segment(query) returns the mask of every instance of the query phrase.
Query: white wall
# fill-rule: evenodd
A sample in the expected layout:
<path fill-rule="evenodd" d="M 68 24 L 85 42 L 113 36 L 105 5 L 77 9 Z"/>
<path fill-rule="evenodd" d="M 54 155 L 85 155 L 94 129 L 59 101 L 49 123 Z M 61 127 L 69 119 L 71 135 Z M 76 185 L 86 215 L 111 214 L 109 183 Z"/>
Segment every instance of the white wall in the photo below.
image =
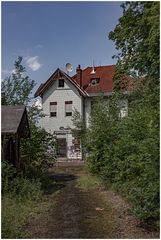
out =
<path fill-rule="evenodd" d="M 58 81 L 56 80 L 45 92 L 42 99 L 43 112 L 46 116 L 42 118 L 42 127 L 46 129 L 47 131 L 52 132 L 59 130 L 60 126 L 65 128 L 74 126 L 73 125 L 72 120 L 72 116 L 65 116 L 65 101 L 73 101 L 72 107 L 74 111 L 74 107 L 75 108 L 82 114 L 82 97 L 80 96 L 78 91 L 69 81 L 65 80 L 64 88 L 59 88 L 58 85 Z M 57 116 L 55 117 L 50 117 L 50 102 L 57 102 Z"/>

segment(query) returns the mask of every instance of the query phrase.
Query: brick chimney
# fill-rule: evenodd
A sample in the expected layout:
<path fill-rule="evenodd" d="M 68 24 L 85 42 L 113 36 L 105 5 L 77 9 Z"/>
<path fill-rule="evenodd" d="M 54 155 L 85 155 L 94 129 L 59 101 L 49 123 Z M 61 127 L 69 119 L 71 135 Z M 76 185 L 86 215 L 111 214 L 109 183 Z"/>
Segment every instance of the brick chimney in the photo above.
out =
<path fill-rule="evenodd" d="M 77 69 L 76 67 L 77 78 L 77 82 L 82 89 L 82 70 L 80 65 L 78 65 Z"/>

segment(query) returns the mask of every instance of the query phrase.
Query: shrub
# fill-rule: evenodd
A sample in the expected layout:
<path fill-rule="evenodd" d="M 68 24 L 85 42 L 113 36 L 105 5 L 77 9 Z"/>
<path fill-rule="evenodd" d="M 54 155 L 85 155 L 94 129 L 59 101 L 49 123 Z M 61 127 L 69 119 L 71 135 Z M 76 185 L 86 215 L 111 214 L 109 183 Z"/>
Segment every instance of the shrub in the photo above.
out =
<path fill-rule="evenodd" d="M 95 112 L 91 118 L 91 125 L 88 134 L 88 151 L 89 149 L 88 165 L 91 172 L 99 175 L 106 181 L 110 181 L 113 185 L 113 186 L 134 203 L 133 213 L 141 219 L 147 220 L 152 218 L 156 220 L 159 216 L 159 130 L 159 110 L 157 110 L 158 106 L 152 106 L 148 100 L 149 96 L 145 95 L 143 101 L 140 101 L 139 105 L 137 106 L 131 102 L 129 116 L 118 121 L 116 120 L 115 115 L 109 116 L 103 106 L 95 108 Z"/>

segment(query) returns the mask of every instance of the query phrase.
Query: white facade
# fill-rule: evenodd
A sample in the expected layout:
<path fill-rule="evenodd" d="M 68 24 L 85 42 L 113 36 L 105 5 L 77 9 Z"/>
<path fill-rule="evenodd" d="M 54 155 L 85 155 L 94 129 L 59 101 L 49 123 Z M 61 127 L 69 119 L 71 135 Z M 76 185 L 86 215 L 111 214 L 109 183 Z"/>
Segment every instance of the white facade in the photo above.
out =
<path fill-rule="evenodd" d="M 76 110 L 83 114 L 83 99 L 76 87 L 71 84 L 68 80 L 64 80 L 64 86 L 63 88 L 58 86 L 58 81 L 60 80 L 55 80 L 51 86 L 45 91 L 42 97 L 42 102 L 43 114 L 46 115 L 42 118 L 41 123 L 42 128 L 43 128 L 50 133 L 54 133 L 58 139 L 66 141 L 66 156 L 63 156 L 69 159 L 73 159 L 82 158 L 81 149 L 79 150 L 81 151 L 75 151 L 74 148 L 74 137 L 72 136 L 70 128 L 73 128 L 72 116 L 66 116 L 65 111 L 65 102 L 68 101 L 72 101 L 72 111 Z M 50 114 L 50 103 L 52 102 L 56 102 L 57 104 L 56 117 L 51 117 Z"/>
<path fill-rule="evenodd" d="M 82 98 L 77 90 L 69 81 L 65 80 L 64 88 L 59 88 L 58 85 L 58 81 L 54 81 L 54 84 L 44 92 L 42 100 L 43 112 L 43 113 L 47 116 L 42 119 L 42 127 L 49 131 L 50 132 L 52 132 L 60 130 L 60 127 L 68 128 L 69 127 L 73 127 L 71 118 L 73 117 L 69 116 L 65 116 L 65 101 L 71 101 L 73 102 L 72 107 L 73 110 L 76 109 L 82 114 Z M 57 116 L 55 117 L 50 117 L 50 102 L 57 102 Z"/>

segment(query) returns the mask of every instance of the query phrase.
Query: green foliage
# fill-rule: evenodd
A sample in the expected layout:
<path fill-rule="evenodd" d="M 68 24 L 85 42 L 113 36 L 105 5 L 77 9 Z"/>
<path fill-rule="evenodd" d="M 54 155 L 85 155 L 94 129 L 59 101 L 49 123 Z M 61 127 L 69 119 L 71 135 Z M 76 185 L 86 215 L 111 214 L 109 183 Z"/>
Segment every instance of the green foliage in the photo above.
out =
<path fill-rule="evenodd" d="M 14 65 L 15 69 L 11 76 L 5 79 L 2 83 L 1 89 L 3 93 L 2 96 L 2 104 L 11 105 L 20 105 L 22 104 L 27 106 L 29 122 L 30 132 L 30 138 L 26 139 L 21 139 L 20 148 L 21 146 L 20 152 L 20 156 L 21 162 L 24 166 L 20 166 L 25 170 L 27 176 L 38 177 L 54 164 L 56 155 L 55 148 L 55 139 L 53 135 L 48 133 L 43 129 L 37 126 L 39 121 L 43 116 L 41 111 L 35 106 L 28 103 L 31 101 L 30 93 L 31 95 L 32 90 L 35 85 L 35 81 L 30 79 L 29 76 L 23 76 L 26 72 L 25 67 L 23 67 L 22 62 L 23 58 L 19 56 Z"/>
<path fill-rule="evenodd" d="M 25 225 L 28 218 L 31 212 L 33 211 L 32 206 L 34 202 L 39 200 L 42 195 L 41 184 L 39 180 L 31 179 L 24 178 L 21 173 L 17 173 L 15 168 L 10 164 L 8 162 L 2 161 L 2 238 L 20 238 L 25 237 L 24 233 L 21 228 Z"/>
<path fill-rule="evenodd" d="M 10 191 L 11 187 L 10 182 L 12 178 L 13 180 L 13 176 L 14 177 L 16 173 L 16 169 L 10 164 L 7 162 L 3 160 L 2 161 L 1 165 L 2 175 L 2 193 L 8 193 Z"/>
<path fill-rule="evenodd" d="M 73 135 L 76 137 L 81 138 L 83 139 L 85 135 L 85 130 L 86 130 L 85 126 L 85 122 L 79 111 L 76 108 L 73 113 L 72 120 L 74 127 L 72 130 Z"/>
<path fill-rule="evenodd" d="M 22 66 L 22 62 L 23 58 L 19 56 L 17 60 L 15 62 L 14 67 L 15 67 L 13 72 L 10 76 L 3 80 L 1 85 L 2 97 L 2 104 L 7 105 L 20 105 L 24 104 L 26 105 L 29 101 L 30 100 L 29 96 L 32 90 L 35 85 L 35 81 L 30 79 L 29 76 L 25 76 L 26 70 L 25 71 L 25 67 Z"/>
<path fill-rule="evenodd" d="M 115 42 L 116 48 L 119 52 L 116 57 L 118 60 L 118 65 L 121 65 L 119 70 L 123 69 L 126 71 L 132 70 L 136 73 L 137 72 L 140 76 L 147 75 L 152 76 L 159 77 L 159 58 L 158 58 L 160 50 L 159 48 L 160 28 L 160 23 L 159 19 L 160 11 L 159 7 L 160 3 L 155 1 L 149 2 L 142 2 L 139 1 L 135 2 L 126 2 L 122 4 L 123 12 L 123 16 L 119 19 L 119 23 L 115 27 L 114 31 L 109 33 L 109 38 Z"/>
<path fill-rule="evenodd" d="M 86 131 L 85 120 L 78 110 L 76 108 L 73 113 L 72 119 L 73 125 L 74 126 L 71 130 L 74 137 L 78 139 L 80 139 L 82 150 L 83 158 L 86 152 Z"/>
<path fill-rule="evenodd" d="M 117 189 L 134 203 L 134 208 L 133 210 L 136 215 L 143 219 L 154 218 L 158 218 L 159 208 L 159 130 L 158 132 L 159 121 L 157 112 L 153 109 L 148 108 L 135 108 L 130 112 L 128 117 L 120 120 L 113 115 L 113 118 L 106 113 L 106 109 L 102 107 L 96 106 L 92 116 L 90 128 L 88 132 L 88 149 L 89 153 L 88 162 L 89 168 L 91 172 L 100 175 L 103 179 L 112 182 L 116 189 Z"/>
<path fill-rule="evenodd" d="M 23 201 L 25 198 L 25 200 L 32 199 L 37 199 L 40 197 L 41 193 L 41 184 L 39 179 L 28 179 L 23 176 L 22 173 L 18 173 L 15 168 L 15 167 L 5 161 L 2 161 L 2 194 L 3 196 L 7 195 L 9 196 L 10 195 L 13 197 Z"/>
<path fill-rule="evenodd" d="M 100 107 L 97 103 L 91 119 L 91 125 L 88 134 L 88 147 L 89 153 L 88 164 L 91 171 L 99 175 L 106 181 L 110 181 L 115 188 L 132 201 L 134 205 L 133 212 L 141 219 L 146 220 L 159 218 L 159 2 L 127 2 L 122 5 L 123 9 L 123 14 L 113 32 L 109 34 L 110 39 L 114 41 L 119 52 L 117 56 L 118 62 L 114 82 L 115 92 L 110 100 L 109 109 L 100 103 Z M 122 119 L 118 118 L 117 102 L 122 98 L 120 88 L 122 85 L 122 77 L 132 73 L 136 76 L 135 80 L 132 78 L 134 89 L 128 96 L 129 107 L 128 108 L 129 116 Z"/>
<path fill-rule="evenodd" d="M 21 159 L 25 166 L 25 173 L 29 176 L 39 177 L 44 173 L 51 167 L 54 165 L 56 159 L 55 156 L 56 156 L 55 147 L 56 144 L 54 135 L 48 133 L 43 129 L 34 125 L 35 124 L 30 124 L 30 127 L 31 135 L 29 139 L 21 139 Z"/>

